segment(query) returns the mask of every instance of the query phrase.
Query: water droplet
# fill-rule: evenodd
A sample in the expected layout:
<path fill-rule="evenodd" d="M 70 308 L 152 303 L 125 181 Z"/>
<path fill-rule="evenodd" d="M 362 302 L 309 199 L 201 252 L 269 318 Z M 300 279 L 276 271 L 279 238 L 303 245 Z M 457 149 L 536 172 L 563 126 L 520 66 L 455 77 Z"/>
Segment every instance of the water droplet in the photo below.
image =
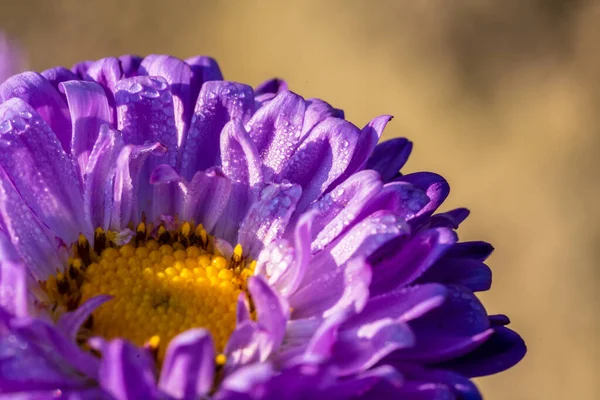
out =
<path fill-rule="evenodd" d="M 22 118 L 27 119 L 27 120 L 31 118 L 32 118 L 32 113 L 31 113 L 28 111 L 22 111 L 20 114 Z"/>
<path fill-rule="evenodd" d="M 153 89 L 147 89 L 141 93 L 141 97 L 142 96 L 146 98 L 156 98 L 160 96 L 160 93 L 157 91 Z"/>
<path fill-rule="evenodd" d="M 167 103 L 171 101 L 172 99 L 172 95 L 170 91 L 167 91 L 163 92 L 160 98 L 161 101 L 165 103 Z"/>
<path fill-rule="evenodd" d="M 25 129 L 27 125 L 24 119 L 18 116 L 17 116 L 12 119 L 12 124 L 16 129 L 21 130 L 21 131 Z"/>
<path fill-rule="evenodd" d="M 153 83 L 153 87 L 158 90 L 160 91 L 165 90 L 168 86 L 166 79 L 160 76 L 156 76 L 158 77 L 151 77 L 150 79 Z"/>
<path fill-rule="evenodd" d="M 129 91 L 131 93 L 138 93 L 142 91 L 143 89 L 143 87 L 138 81 L 130 86 Z"/>
<path fill-rule="evenodd" d="M 11 123 L 10 120 L 5 120 L 0 123 L 0 133 L 6 133 L 10 132 L 13 128 Z"/>

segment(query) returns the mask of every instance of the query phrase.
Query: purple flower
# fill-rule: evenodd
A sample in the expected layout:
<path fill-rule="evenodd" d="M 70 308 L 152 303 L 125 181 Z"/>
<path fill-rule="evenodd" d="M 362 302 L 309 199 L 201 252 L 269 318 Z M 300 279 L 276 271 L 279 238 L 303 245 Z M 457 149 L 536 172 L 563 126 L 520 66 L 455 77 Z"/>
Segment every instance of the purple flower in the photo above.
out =
<path fill-rule="evenodd" d="M 377 143 L 391 116 L 377 117 L 361 129 L 344 119 L 343 112 L 318 99 L 307 100 L 288 90 L 283 80 L 271 80 L 256 88 L 224 80 L 214 59 L 199 56 L 185 61 L 156 54 L 145 58 L 126 56 L 79 63 L 71 71 L 60 66 L 40 73 L 27 72 L 11 77 L 0 86 L 0 392 L 12 398 L 125 399 L 481 399 L 470 378 L 499 372 L 516 364 L 525 355 L 525 345 L 502 315 L 489 316 L 474 292 L 490 288 L 491 272 L 484 262 L 493 249 L 485 242 L 458 242 L 455 230 L 468 214 L 466 209 L 435 213 L 450 191 L 443 177 L 427 172 L 400 174 L 413 145 L 404 138 Z"/>

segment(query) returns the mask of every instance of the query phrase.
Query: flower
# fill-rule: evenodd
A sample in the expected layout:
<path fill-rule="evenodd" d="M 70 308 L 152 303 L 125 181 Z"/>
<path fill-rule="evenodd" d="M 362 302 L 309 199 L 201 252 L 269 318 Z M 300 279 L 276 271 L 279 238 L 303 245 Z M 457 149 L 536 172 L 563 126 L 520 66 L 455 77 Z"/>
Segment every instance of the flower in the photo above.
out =
<path fill-rule="evenodd" d="M 489 289 L 492 274 L 484 262 L 493 249 L 485 242 L 458 242 L 455 230 L 468 214 L 466 209 L 435 213 L 450 191 L 443 177 L 429 172 L 400 174 L 413 145 L 402 137 L 377 144 L 390 116 L 377 117 L 361 129 L 345 120 L 343 112 L 318 99 L 307 100 L 288 90 L 284 81 L 274 79 L 256 88 L 224 80 L 214 59 L 200 56 L 183 61 L 169 56 L 154 55 L 143 58 L 128 56 L 79 63 L 71 70 L 59 67 L 40 73 L 27 72 L 11 77 L 0 88 L 0 393 L 26 398 L 191 399 L 386 399 L 481 398 L 470 377 L 497 373 L 517 363 L 525 353 L 524 342 L 507 325 L 508 317 L 488 314 L 473 292 Z"/>

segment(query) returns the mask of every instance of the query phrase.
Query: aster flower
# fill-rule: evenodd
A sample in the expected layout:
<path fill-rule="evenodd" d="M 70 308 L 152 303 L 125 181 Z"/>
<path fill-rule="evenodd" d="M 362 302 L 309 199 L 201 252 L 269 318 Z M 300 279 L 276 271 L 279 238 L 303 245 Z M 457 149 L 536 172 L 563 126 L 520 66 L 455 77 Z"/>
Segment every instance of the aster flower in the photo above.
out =
<path fill-rule="evenodd" d="M 526 352 L 522 339 L 507 327 L 508 317 L 488 314 L 473 292 L 489 289 L 492 274 L 484 262 L 493 249 L 485 242 L 458 242 L 455 230 L 468 214 L 466 209 L 435 213 L 450 191 L 443 177 L 427 172 L 400 174 L 413 144 L 402 137 L 376 144 L 391 116 L 377 117 L 361 129 L 344 119 L 343 112 L 318 99 L 305 100 L 276 78 L 256 88 L 224 80 L 215 61 L 204 56 L 183 60 L 155 54 L 144 58 L 126 56 L 79 63 L 72 70 L 56 67 L 40 73 L 27 72 L 11 77 L 0 86 L 0 395 L 11 398 L 126 399 L 477 399 L 481 396 L 469 378 L 499 372 L 517 363 Z"/>

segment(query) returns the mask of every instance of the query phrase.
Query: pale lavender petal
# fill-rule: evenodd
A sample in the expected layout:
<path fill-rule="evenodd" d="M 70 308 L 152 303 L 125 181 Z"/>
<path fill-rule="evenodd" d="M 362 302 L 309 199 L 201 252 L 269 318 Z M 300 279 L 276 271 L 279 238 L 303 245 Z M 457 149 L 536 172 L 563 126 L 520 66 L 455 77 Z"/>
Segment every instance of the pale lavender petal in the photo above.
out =
<path fill-rule="evenodd" d="M 394 138 L 378 144 L 374 149 L 373 152 L 367 162 L 366 168 L 375 170 L 379 172 L 383 181 L 387 182 L 397 177 L 401 168 L 404 166 L 412 150 L 412 142 L 404 138 Z"/>
<path fill-rule="evenodd" d="M 264 330 L 269 333 L 272 338 L 274 349 L 278 348 L 282 343 L 285 332 L 287 322 L 289 318 L 289 306 L 286 300 L 278 294 L 266 283 L 262 277 L 258 276 L 249 278 L 248 287 L 257 311 L 258 318 L 257 320 L 260 327 Z"/>
<path fill-rule="evenodd" d="M 240 243 L 245 253 L 256 259 L 263 247 L 273 241 L 281 237 L 295 209 L 296 204 L 302 192 L 300 186 L 291 184 L 271 184 L 266 186 L 261 192 L 260 199 L 252 204 L 240 226 L 238 234 L 238 243 Z"/>
<path fill-rule="evenodd" d="M 158 395 L 155 384 L 153 363 L 146 351 L 135 346 L 124 340 L 116 339 L 103 345 L 101 362 L 98 374 L 98 381 L 101 387 L 108 392 L 117 400 L 156 399 Z"/>
<path fill-rule="evenodd" d="M 18 98 L 14 98 L 0 105 L 0 163 L 23 198 L 41 220 L 58 236 L 67 242 L 75 242 L 80 233 L 91 234 L 92 228 L 85 222 L 80 185 L 72 164 L 56 137 L 35 110 Z"/>
<path fill-rule="evenodd" d="M 317 210 L 318 215 L 312 228 L 313 236 L 313 241 L 311 247 L 313 252 L 321 250 L 339 236 L 342 232 L 350 227 L 356 220 L 364 206 L 378 193 L 382 186 L 378 174 L 372 171 L 362 171 L 353 175 L 343 182 L 336 188 L 311 205 L 308 210 Z"/>
<path fill-rule="evenodd" d="M 184 136 L 188 129 L 195 100 L 190 97 L 190 86 L 192 75 L 192 71 L 189 65 L 183 61 L 171 56 L 163 55 L 151 55 L 144 58 L 139 68 L 138 73 L 162 78 L 160 87 L 154 87 L 162 94 L 163 90 L 167 89 L 167 92 L 172 94 L 172 99 L 169 100 L 174 110 L 174 124 L 176 128 L 175 143 L 176 146 L 181 146 L 183 141 Z M 171 145 L 161 141 L 166 147 Z M 168 85 L 163 87 L 165 80 Z"/>
<path fill-rule="evenodd" d="M 113 297 L 106 295 L 98 295 L 81 304 L 76 310 L 62 314 L 57 322 L 57 326 L 64 334 L 68 339 L 74 342 L 76 341 L 77 335 L 82 325 L 98 307 L 111 299 Z"/>
<path fill-rule="evenodd" d="M 60 143 L 63 150 L 68 152 L 70 150 L 71 130 L 71 122 L 69 116 L 69 111 L 67 105 L 59 93 L 46 78 L 41 75 L 34 72 L 25 72 L 14 76 L 5 81 L 0 87 L 0 97 L 4 103 L 13 98 L 17 98 L 21 99 L 37 112 L 48 125 L 55 135 Z M 0 127 L 0 132 L 6 130 Z M 27 110 L 20 110 L 28 112 Z"/>
<path fill-rule="evenodd" d="M 212 389 L 215 367 L 214 363 L 215 353 L 214 345 L 209 332 L 203 329 L 192 329 L 178 335 L 169 343 L 159 380 L 159 387 L 163 392 L 176 399 L 190 399 L 204 396 Z"/>
<path fill-rule="evenodd" d="M 193 220 L 203 224 L 204 228 L 209 232 L 213 229 L 228 203 L 229 198 L 231 191 L 231 182 L 223 173 L 220 169 L 215 167 L 204 171 L 198 171 L 187 185 L 183 197 L 183 204 L 181 208 L 181 218 L 185 220 Z"/>
<path fill-rule="evenodd" d="M 214 234 L 230 242 L 234 242 L 236 237 L 240 222 L 246 214 L 248 209 L 258 198 L 263 185 L 263 178 L 261 164 L 256 148 L 244 128 L 240 120 L 236 120 L 228 123 L 224 129 L 221 138 L 221 147 L 222 167 L 224 174 L 232 181 L 232 188 L 229 202 L 221 218 L 215 228 Z"/>
<path fill-rule="evenodd" d="M 53 236 L 48 230 L 38 219 L 30 208 L 24 202 L 2 167 L 0 167 L 0 228 L 4 233 L 5 239 L 11 242 L 14 249 L 25 263 L 30 272 L 36 279 L 43 280 L 63 267 L 57 251 L 58 245 Z"/>
<path fill-rule="evenodd" d="M 290 158 L 279 177 L 281 180 L 286 179 L 293 183 L 301 185 L 303 189 L 303 193 L 297 207 L 297 211 L 303 211 L 312 202 L 321 196 L 334 181 L 345 172 L 352 158 L 360 131 L 352 124 L 344 120 L 333 118 L 327 118 L 315 127 Z"/>
<path fill-rule="evenodd" d="M 116 171 L 117 159 L 124 146 L 122 138 L 119 132 L 111 129 L 106 125 L 102 125 L 100 129 L 100 133 L 94 145 L 88 160 L 84 176 L 84 193 L 83 200 L 86 217 L 93 227 L 101 227 L 106 230 L 110 227 L 111 211 L 113 207 L 114 187 L 114 182 Z"/>
<path fill-rule="evenodd" d="M 430 199 L 423 190 L 409 183 L 403 182 L 391 182 L 385 184 L 381 190 L 364 207 L 359 218 L 363 218 L 379 210 L 387 210 L 392 211 L 396 214 L 402 216 L 405 220 L 410 221 L 422 212 L 423 209 L 430 203 Z"/>
<path fill-rule="evenodd" d="M 204 170 L 220 164 L 223 157 L 221 150 L 222 131 L 227 123 L 235 119 L 239 119 L 244 123 L 249 119 L 254 110 L 253 92 L 251 87 L 237 83 L 225 81 L 211 81 L 204 84 L 201 88 L 192 118 L 190 128 L 182 145 L 181 174 L 189 181 L 198 170 Z"/>
<path fill-rule="evenodd" d="M 250 313 L 248 300 L 246 294 L 242 291 L 238 297 L 236 308 L 236 326 L 246 321 L 252 320 Z"/>
<path fill-rule="evenodd" d="M 293 309 L 292 318 L 321 317 L 327 317 L 349 307 L 353 308 L 355 312 L 360 311 L 366 303 L 369 296 L 368 288 L 371 278 L 371 268 L 362 258 L 356 258 L 344 265 L 305 282 L 289 299 L 290 305 Z"/>
<path fill-rule="evenodd" d="M 26 280 L 26 267 L 22 264 L 9 261 L 0 261 L 0 309 L 16 317 L 28 317 L 28 300 Z"/>
<path fill-rule="evenodd" d="M 102 125 L 110 125 L 112 115 L 112 111 L 110 107 L 104 91 L 101 86 L 93 82 L 73 81 L 65 82 L 60 85 L 66 95 L 68 103 L 72 123 L 71 148 L 71 153 L 77 162 L 82 173 L 85 171 L 90 154 L 98 136 Z"/>
<path fill-rule="evenodd" d="M 323 100 L 317 99 L 308 99 L 306 102 L 306 110 L 305 112 L 301 135 L 301 140 L 305 138 L 312 130 L 316 126 L 322 121 L 329 117 L 344 118 L 343 111 L 334 108 Z"/>
<path fill-rule="evenodd" d="M 270 181 L 281 172 L 296 149 L 300 141 L 305 109 L 305 102 L 303 98 L 289 91 L 283 91 L 267 104 L 259 109 L 246 124 L 250 137 L 254 142 L 263 162 L 264 168 L 265 180 Z"/>

